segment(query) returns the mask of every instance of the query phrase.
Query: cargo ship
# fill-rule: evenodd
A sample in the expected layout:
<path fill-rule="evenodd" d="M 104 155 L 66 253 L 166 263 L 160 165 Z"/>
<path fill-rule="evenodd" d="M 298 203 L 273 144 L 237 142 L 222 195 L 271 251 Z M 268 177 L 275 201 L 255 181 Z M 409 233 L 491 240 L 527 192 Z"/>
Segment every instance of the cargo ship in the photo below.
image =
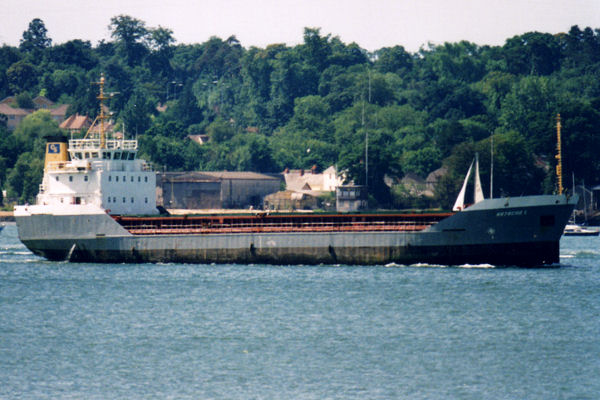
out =
<path fill-rule="evenodd" d="M 91 128 L 82 140 L 48 136 L 43 179 L 35 204 L 16 206 L 14 213 L 20 240 L 34 253 L 50 260 L 117 263 L 258 263 L 281 264 L 408 264 L 423 263 L 448 265 L 477 264 L 532 266 L 559 263 L 559 239 L 578 199 L 563 194 L 484 199 L 480 192 L 476 194 L 474 204 L 464 207 L 464 193 L 473 163 L 452 212 L 433 212 L 280 213 L 260 211 L 243 214 L 159 215 L 156 202 L 156 174 L 147 162 L 137 157 L 137 140 L 109 137 L 104 129 L 105 115 L 102 108 L 93 126 L 100 125 L 95 131 Z M 100 103 L 105 99 L 103 76 L 100 80 Z M 479 170 L 475 164 L 476 181 Z"/>

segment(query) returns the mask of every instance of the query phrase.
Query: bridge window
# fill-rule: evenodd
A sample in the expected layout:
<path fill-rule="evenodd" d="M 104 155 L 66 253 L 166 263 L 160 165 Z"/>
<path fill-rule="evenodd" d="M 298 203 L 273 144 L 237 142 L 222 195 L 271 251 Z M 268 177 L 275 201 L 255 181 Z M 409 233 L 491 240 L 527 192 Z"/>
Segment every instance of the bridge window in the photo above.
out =
<path fill-rule="evenodd" d="M 56 176 L 56 181 L 59 181 L 59 176 Z"/>
<path fill-rule="evenodd" d="M 119 178 L 117 175 L 116 177 L 116 182 L 120 181 L 119 180 Z"/>
<path fill-rule="evenodd" d="M 108 177 L 108 181 L 111 182 L 112 180 L 112 176 L 109 175 Z"/>
<path fill-rule="evenodd" d="M 127 160 L 128 156 L 128 152 L 124 151 L 123 151 L 121 155 L 121 159 L 123 160 Z"/>
<path fill-rule="evenodd" d="M 120 159 L 121 153 L 119 152 L 115 152 L 113 156 L 113 159 L 118 160 Z"/>
<path fill-rule="evenodd" d="M 135 158 L 135 153 L 131 153 L 130 152 L 129 157 L 128 159 L 130 160 L 134 160 Z"/>
<path fill-rule="evenodd" d="M 122 200 L 123 200 L 123 203 L 126 203 L 126 199 L 124 196 Z"/>
<path fill-rule="evenodd" d="M 84 181 L 87 182 L 88 181 L 88 177 L 86 174 L 84 177 Z"/>
<path fill-rule="evenodd" d="M 72 182 L 73 180 L 73 176 L 69 176 L 69 182 Z"/>
<path fill-rule="evenodd" d="M 134 197 L 131 197 L 131 203 L 134 203 Z"/>

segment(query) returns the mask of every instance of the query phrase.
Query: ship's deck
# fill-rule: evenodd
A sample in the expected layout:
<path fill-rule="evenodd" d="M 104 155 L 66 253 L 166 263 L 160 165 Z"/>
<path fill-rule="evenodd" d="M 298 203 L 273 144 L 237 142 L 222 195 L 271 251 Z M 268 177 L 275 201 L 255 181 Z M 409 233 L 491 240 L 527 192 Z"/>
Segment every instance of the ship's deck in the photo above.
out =
<path fill-rule="evenodd" d="M 194 234 L 258 233 L 309 232 L 338 232 L 343 231 L 352 232 L 387 231 L 414 232 L 423 230 L 454 214 L 437 212 L 435 213 L 394 213 L 352 214 L 278 214 L 260 213 L 249 215 L 194 215 L 149 217 L 127 216 L 112 216 L 115 220 L 132 234 L 137 235 Z"/>

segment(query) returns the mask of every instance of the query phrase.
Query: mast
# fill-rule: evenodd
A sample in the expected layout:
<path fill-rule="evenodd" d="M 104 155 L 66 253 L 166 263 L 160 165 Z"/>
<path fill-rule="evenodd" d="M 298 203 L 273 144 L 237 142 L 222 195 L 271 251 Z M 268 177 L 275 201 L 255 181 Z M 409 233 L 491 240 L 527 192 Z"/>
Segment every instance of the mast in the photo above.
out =
<path fill-rule="evenodd" d="M 561 137 L 561 119 L 560 114 L 557 114 L 557 155 L 555 156 L 557 160 L 556 172 L 557 176 L 558 188 L 558 193 L 559 195 L 563 193 L 562 169 L 562 160 Z"/>
<path fill-rule="evenodd" d="M 584 217 L 586 224 L 587 222 L 587 206 L 586 195 L 587 190 L 585 186 L 585 182 L 586 181 L 582 180 L 582 191 L 584 207 Z"/>
<path fill-rule="evenodd" d="M 368 166 L 369 162 L 368 157 L 368 146 L 369 136 L 368 129 L 365 129 L 365 119 L 364 115 L 365 111 L 364 97 L 363 96 L 362 113 L 362 126 L 365 131 L 365 185 L 368 191 Z M 371 99 L 371 78 L 370 69 L 368 69 L 368 102 L 370 105 Z"/>
<path fill-rule="evenodd" d="M 100 148 L 102 149 L 106 148 L 106 136 L 105 132 L 104 121 L 107 117 L 104 113 L 104 100 L 109 99 L 104 94 L 104 88 L 105 78 L 103 72 L 101 75 L 100 81 L 95 83 L 100 87 L 99 91 L 99 95 L 97 98 L 100 102 L 100 113 L 99 117 L 100 121 Z"/>
<path fill-rule="evenodd" d="M 90 127 L 87 131 L 84 139 L 87 139 L 89 137 L 93 137 L 97 136 L 93 134 L 93 129 L 96 125 L 96 121 L 100 120 L 100 130 L 99 134 L 100 140 L 100 148 L 105 150 L 106 146 L 106 133 L 104 123 L 104 121 L 110 117 L 104 114 L 104 100 L 111 98 L 104 95 L 104 84 L 105 82 L 104 73 L 101 73 L 100 81 L 91 83 L 100 86 L 99 94 L 96 98 L 100 100 L 100 113 L 95 119 Z"/>
<path fill-rule="evenodd" d="M 493 182 L 494 162 L 494 136 L 492 132 L 491 139 L 491 157 L 490 176 L 490 199 L 493 198 Z"/>

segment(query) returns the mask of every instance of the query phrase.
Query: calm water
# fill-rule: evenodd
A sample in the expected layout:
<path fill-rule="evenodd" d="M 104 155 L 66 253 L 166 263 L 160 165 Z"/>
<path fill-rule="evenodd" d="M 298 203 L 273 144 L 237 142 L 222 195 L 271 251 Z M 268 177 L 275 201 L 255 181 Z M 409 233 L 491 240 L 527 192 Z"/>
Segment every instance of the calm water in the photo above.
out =
<path fill-rule="evenodd" d="M 0 235 L 0 399 L 599 399 L 600 391 L 600 238 L 563 238 L 561 245 L 561 267 L 538 269 L 496 268 L 489 266 L 386 266 L 367 267 L 343 266 L 187 265 L 72 264 L 48 262 L 31 254 L 19 243 L 15 225 L 9 225 Z"/>

